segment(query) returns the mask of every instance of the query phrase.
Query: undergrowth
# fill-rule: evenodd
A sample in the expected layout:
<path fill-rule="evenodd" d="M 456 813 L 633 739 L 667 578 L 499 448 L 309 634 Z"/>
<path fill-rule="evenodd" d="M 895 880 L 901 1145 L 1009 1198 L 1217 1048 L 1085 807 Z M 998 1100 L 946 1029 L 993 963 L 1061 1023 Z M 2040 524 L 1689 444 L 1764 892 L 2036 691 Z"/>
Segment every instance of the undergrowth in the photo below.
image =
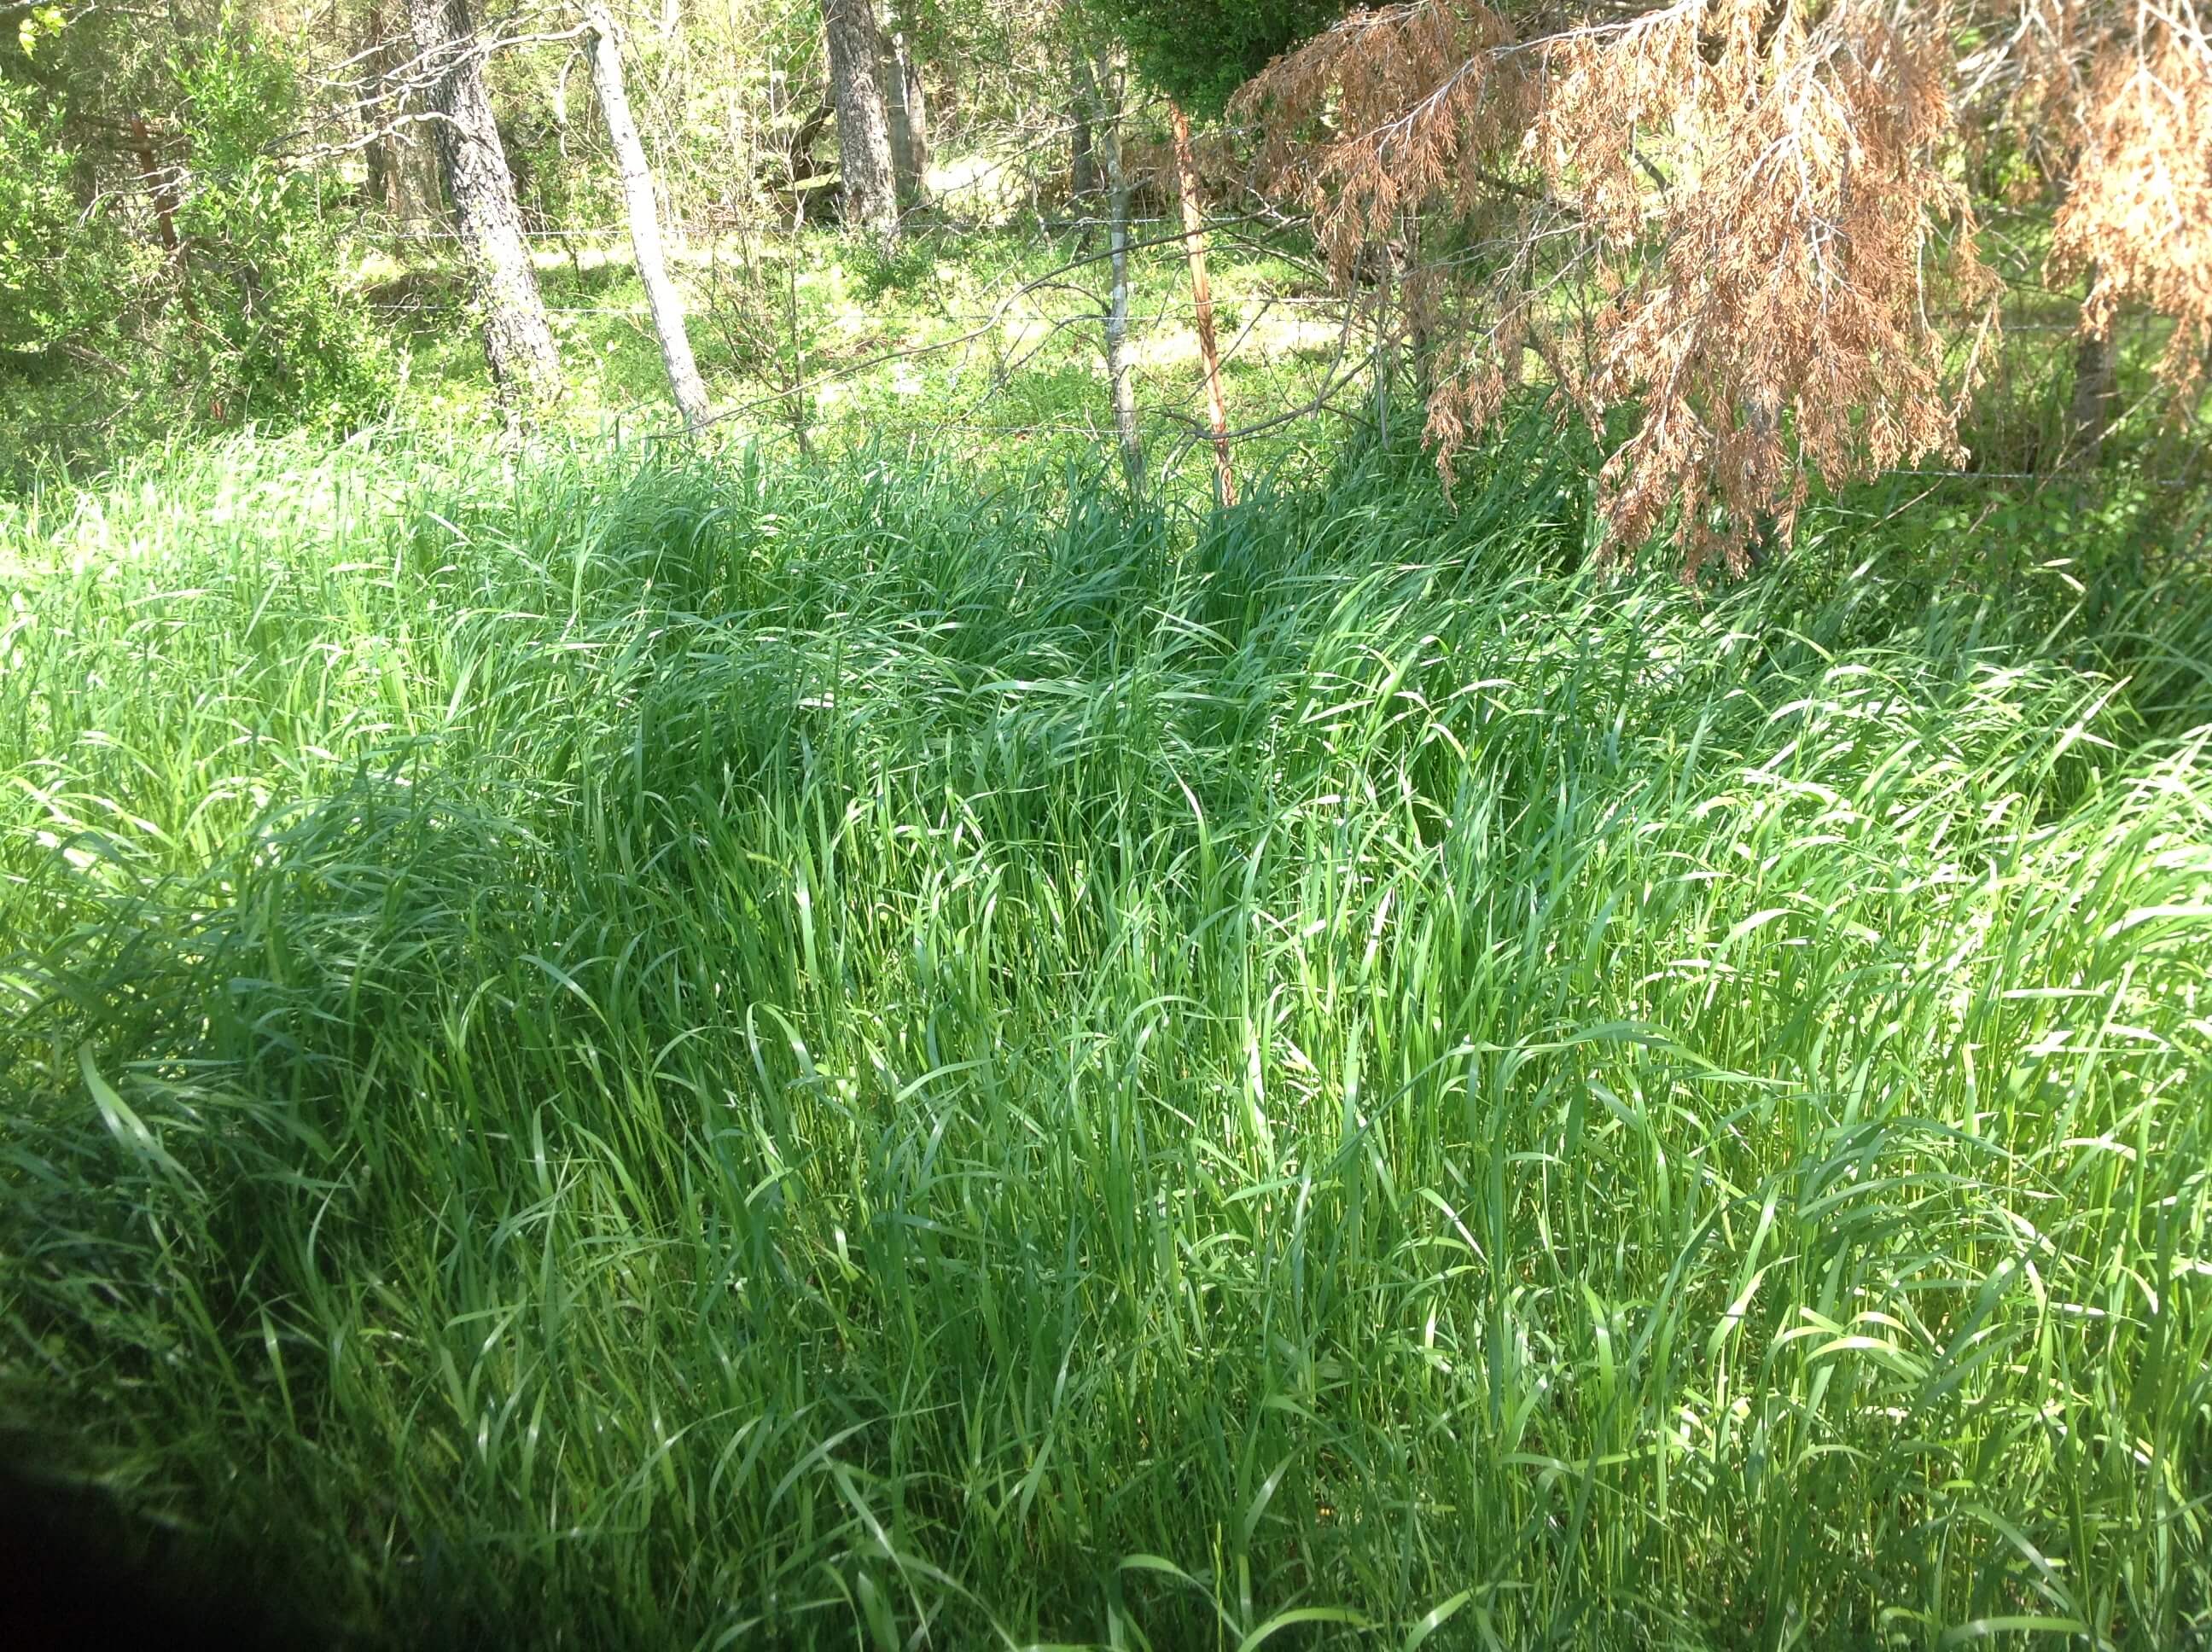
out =
<path fill-rule="evenodd" d="M 1582 574 L 1588 492 L 1534 447 L 1496 453 L 1447 507 L 1417 464 L 1355 463 L 1323 491 L 1269 492 L 1205 521 L 1133 514 L 1080 475 L 980 490 L 961 467 L 538 458 L 515 470 L 410 449 L 240 445 L 0 518 L 0 1403 L 137 1511 L 184 1523 L 370 1640 L 564 1645 L 1731 1647 L 2186 1644 L 2208 1634 L 2212 1438 L 2212 581 L 2142 562 L 2139 521 L 2090 519 L 2025 544 L 1923 504 L 1875 522 L 1831 507 L 1791 558 L 1723 593 Z"/>

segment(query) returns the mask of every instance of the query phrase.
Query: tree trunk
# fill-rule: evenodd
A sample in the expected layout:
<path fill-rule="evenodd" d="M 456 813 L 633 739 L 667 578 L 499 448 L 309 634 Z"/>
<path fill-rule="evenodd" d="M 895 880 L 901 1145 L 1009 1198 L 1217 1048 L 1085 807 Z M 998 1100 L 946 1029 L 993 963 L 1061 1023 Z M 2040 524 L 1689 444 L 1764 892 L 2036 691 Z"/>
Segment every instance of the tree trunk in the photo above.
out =
<path fill-rule="evenodd" d="M 903 86 L 903 103 L 916 181 L 916 199 L 926 205 L 929 199 L 928 175 L 933 159 L 929 113 L 920 62 L 914 55 L 903 33 L 895 37 L 895 52 Z"/>
<path fill-rule="evenodd" d="M 813 152 L 823 128 L 829 125 L 834 113 L 834 105 L 823 103 L 806 116 L 788 145 L 786 171 L 795 197 L 793 230 L 803 226 L 808 191 L 797 187 L 801 181 L 813 178 L 818 166 Z"/>
<path fill-rule="evenodd" d="M 1097 99 L 1097 78 L 1088 57 L 1079 52 L 1073 62 L 1073 104 L 1071 148 L 1070 205 L 1072 216 L 1082 220 L 1094 209 L 1100 185 L 1092 115 Z"/>
<path fill-rule="evenodd" d="M 919 76 L 902 33 L 879 33 L 878 75 L 885 94 L 896 196 L 902 211 L 927 203 L 927 170 L 929 163 L 927 120 Z"/>
<path fill-rule="evenodd" d="M 847 227 L 871 234 L 886 251 L 897 243 L 899 216 L 889 122 L 876 72 L 878 33 L 872 0 L 824 0 L 823 8 L 833 100 L 836 118 Z"/>
<path fill-rule="evenodd" d="M 178 282 L 182 307 L 188 319 L 198 320 L 183 243 L 175 227 L 173 213 L 177 203 L 175 174 L 163 173 L 156 161 L 150 132 L 142 116 L 133 112 L 128 121 L 134 155 L 154 210 L 157 233 Z"/>
<path fill-rule="evenodd" d="M 399 191 L 402 205 L 409 219 L 433 231 L 453 222 L 450 193 L 434 134 L 404 138 L 400 147 L 401 161 Z M 410 125 L 399 128 L 401 134 L 421 133 L 421 127 Z"/>
<path fill-rule="evenodd" d="M 391 138 L 383 97 L 386 53 L 381 5 L 372 3 L 368 14 L 366 44 L 357 60 L 361 65 L 357 83 L 358 108 L 368 137 L 364 151 L 366 203 L 374 209 L 389 209 L 395 182 Z"/>
<path fill-rule="evenodd" d="M 1390 437 L 1391 407 L 1397 361 L 1391 306 L 1398 274 L 1399 258 L 1395 236 L 1385 236 L 1377 250 L 1378 277 L 1374 316 L 1373 390 L 1377 442 L 1387 448 Z"/>
<path fill-rule="evenodd" d="M 1404 213 L 1405 270 L 1399 286 L 1413 369 L 1416 394 L 1424 409 L 1433 400 L 1437 391 L 1434 282 L 1423 260 L 1420 208 L 1417 205 Z M 1500 367 L 1508 387 L 1518 388 L 1523 380 L 1523 348 L 1516 341 L 1507 344 Z"/>
<path fill-rule="evenodd" d="M 707 398 L 688 337 L 683 304 L 665 270 L 652 174 L 627 100 L 616 29 L 603 0 L 587 0 L 583 15 L 593 81 L 621 179 L 637 270 L 643 285 L 674 399 L 689 428 L 698 428 L 708 416 Z"/>
<path fill-rule="evenodd" d="M 441 168 L 451 199 L 459 248 L 469 274 L 491 373 L 501 403 L 514 414 L 556 398 L 561 387 L 558 356 L 521 228 L 514 187 L 496 130 L 466 0 L 407 0 L 410 24 L 423 72 L 432 76 L 429 97 Z"/>
<path fill-rule="evenodd" d="M 1120 100 L 1117 86 L 1110 109 L 1102 107 L 1101 126 L 1107 176 L 1110 261 L 1112 283 L 1104 331 L 1113 413 L 1124 471 L 1133 496 L 1141 496 L 1146 489 L 1146 462 L 1137 418 L 1133 387 L 1133 366 L 1127 343 L 1130 306 L 1128 265 L 1130 191 L 1122 161 L 1120 139 Z"/>
<path fill-rule="evenodd" d="M 1184 237 L 1215 458 L 1217 502 L 1224 507 L 1236 503 L 1225 407 L 1206 261 L 1206 245 L 1187 115 L 1179 104 L 1170 102 L 1175 150 Z"/>
<path fill-rule="evenodd" d="M 364 156 L 366 175 L 363 201 L 366 205 L 380 210 L 387 208 L 392 198 L 393 179 L 386 139 L 373 138 L 365 145 Z"/>
<path fill-rule="evenodd" d="M 2085 467 L 2094 467 L 2100 461 L 2112 419 L 2117 395 L 2117 343 L 2110 328 L 2102 336 L 2084 332 L 2076 337 L 2074 364 L 2074 379 L 2069 406 L 2066 456 L 2069 461 Z"/>
<path fill-rule="evenodd" d="M 154 153 L 150 131 L 142 116 L 134 112 L 128 118 L 134 156 L 139 167 L 142 182 L 148 192 L 155 215 L 157 233 L 163 247 L 173 261 L 181 264 L 182 246 L 174 225 L 174 197 L 173 180 L 164 176 Z"/>

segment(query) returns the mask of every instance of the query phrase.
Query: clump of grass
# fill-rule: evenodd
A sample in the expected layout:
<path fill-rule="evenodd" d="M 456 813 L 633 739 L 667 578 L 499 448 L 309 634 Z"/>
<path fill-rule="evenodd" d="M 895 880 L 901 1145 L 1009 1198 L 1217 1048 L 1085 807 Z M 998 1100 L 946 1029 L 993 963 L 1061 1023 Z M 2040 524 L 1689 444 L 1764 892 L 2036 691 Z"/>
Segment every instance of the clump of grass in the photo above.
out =
<path fill-rule="evenodd" d="M 1422 476 L 1380 462 L 1195 523 L 1131 513 L 1078 477 L 980 494 L 961 466 L 699 467 L 603 456 L 495 470 L 456 452 L 241 446 L 6 518 L 0 562 L 21 572 L 0 645 L 1 1398 L 137 1506 L 262 1558 L 365 1635 L 614 1645 L 1951 1646 L 1983 1639 L 2165 1648 L 2206 1634 L 2212 1448 L 2212 584 L 2135 567 L 2125 524 L 1995 573 L 1923 513 L 1869 529 L 1838 509 L 1792 563 L 1719 597 L 1577 574 L 1583 494 L 1535 449 L 1504 453 L 1447 508 Z"/>

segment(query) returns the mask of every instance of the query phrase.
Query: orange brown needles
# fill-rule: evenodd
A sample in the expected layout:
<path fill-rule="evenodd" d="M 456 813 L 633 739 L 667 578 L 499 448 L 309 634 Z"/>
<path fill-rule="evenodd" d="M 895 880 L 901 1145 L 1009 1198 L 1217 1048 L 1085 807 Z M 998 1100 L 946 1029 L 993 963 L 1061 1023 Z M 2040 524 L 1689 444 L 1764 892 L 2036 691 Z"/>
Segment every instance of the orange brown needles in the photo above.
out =
<path fill-rule="evenodd" d="M 1493 8 L 1466 0 L 1417 0 L 1355 15 L 1278 60 L 1240 94 L 1239 109 L 1261 127 L 1263 184 L 1310 207 L 1334 272 L 1349 281 L 1369 245 L 1422 240 L 1402 278 L 1416 336 L 1430 338 L 1427 431 L 1442 465 L 1494 415 L 1534 355 L 1553 394 L 1596 430 L 1610 408 L 1633 403 L 1641 415 L 1601 474 L 1604 556 L 1619 562 L 1670 528 L 1689 577 L 1713 560 L 1740 571 L 1757 533 L 1786 538 L 1814 475 L 1838 484 L 1924 459 L 1962 461 L 1957 418 L 1996 319 L 1996 283 L 1976 256 L 1976 218 L 1960 163 L 1970 121 L 2034 121 L 2067 166 L 2054 240 L 2055 273 L 2093 271 L 2084 326 L 2106 329 L 2122 300 L 2137 300 L 2179 321 L 2166 373 L 2192 390 L 2212 323 L 2212 60 L 2191 13 L 2027 0 L 2026 7 L 1686 0 L 1662 7 Z"/>

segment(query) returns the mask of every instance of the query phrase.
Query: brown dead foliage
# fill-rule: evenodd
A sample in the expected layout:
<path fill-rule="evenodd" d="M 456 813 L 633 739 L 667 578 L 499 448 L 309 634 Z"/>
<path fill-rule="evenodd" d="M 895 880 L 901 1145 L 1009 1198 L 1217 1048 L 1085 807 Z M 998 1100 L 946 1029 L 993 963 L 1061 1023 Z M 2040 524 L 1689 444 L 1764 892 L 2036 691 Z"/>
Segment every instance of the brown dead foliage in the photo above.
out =
<path fill-rule="evenodd" d="M 2052 257 L 2060 271 L 2086 274 L 2089 282 L 2082 325 L 2098 337 L 2108 336 L 2123 302 L 2136 301 L 2177 322 L 2160 369 L 2178 410 L 2190 405 L 2203 386 L 2206 350 L 2212 346 L 2212 48 L 2186 8 L 2148 15 L 2144 27 L 2100 46 L 2081 108 L 2079 158 L 2053 227 Z"/>
<path fill-rule="evenodd" d="M 1958 416 L 1996 321 L 1996 283 L 1978 258 L 1966 156 L 1970 130 L 2008 123 L 2015 146 L 2063 178 L 2053 252 L 2057 270 L 2094 271 L 2084 324 L 2104 328 L 2122 301 L 2140 301 L 2179 320 L 2167 376 L 2193 389 L 2212 323 L 2212 62 L 2190 15 L 2076 0 L 1960 0 L 1950 6 L 1850 0 L 1685 0 L 1661 5 L 1492 7 L 1474 0 L 1414 0 L 1355 15 L 1278 60 L 1240 94 L 1239 110 L 1260 127 L 1262 185 L 1310 208 L 1334 272 L 1349 282 L 1375 246 L 1394 246 L 1412 331 L 1431 343 L 1428 433 L 1443 465 L 1498 410 L 1533 354 L 1562 402 L 1595 429 L 1623 403 L 1641 413 L 1601 477 L 1605 556 L 1624 562 L 1670 525 L 1688 577 L 1713 560 L 1741 571 L 1762 531 L 1786 538 L 1815 475 L 1838 484 L 1924 459 L 1961 461 Z"/>

